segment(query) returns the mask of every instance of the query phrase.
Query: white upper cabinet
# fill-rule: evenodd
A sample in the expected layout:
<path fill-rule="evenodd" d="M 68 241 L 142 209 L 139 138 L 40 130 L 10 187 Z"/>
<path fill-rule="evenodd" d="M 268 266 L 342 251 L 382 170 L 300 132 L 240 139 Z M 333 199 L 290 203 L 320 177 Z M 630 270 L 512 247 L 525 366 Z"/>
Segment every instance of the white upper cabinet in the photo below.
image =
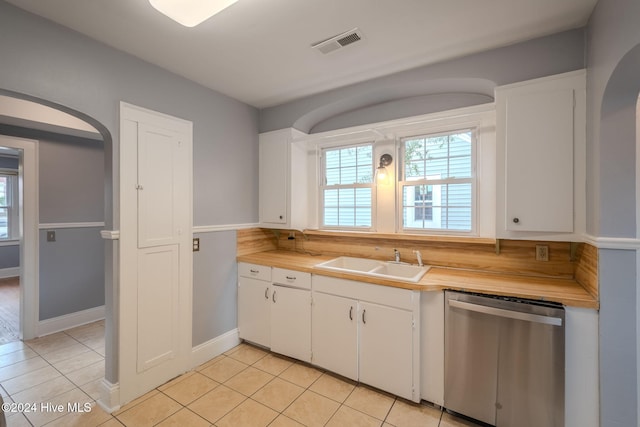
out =
<path fill-rule="evenodd" d="M 497 134 L 497 188 L 496 233 L 498 238 L 525 239 L 545 239 L 554 240 L 571 238 L 584 232 L 585 224 L 585 74 L 583 70 L 496 88 Z"/>
<path fill-rule="evenodd" d="M 294 142 L 293 139 L 305 134 L 292 128 L 264 133 L 259 135 L 259 217 L 260 225 L 267 228 L 297 229 L 301 230 L 307 227 L 307 152 L 305 144 Z"/>

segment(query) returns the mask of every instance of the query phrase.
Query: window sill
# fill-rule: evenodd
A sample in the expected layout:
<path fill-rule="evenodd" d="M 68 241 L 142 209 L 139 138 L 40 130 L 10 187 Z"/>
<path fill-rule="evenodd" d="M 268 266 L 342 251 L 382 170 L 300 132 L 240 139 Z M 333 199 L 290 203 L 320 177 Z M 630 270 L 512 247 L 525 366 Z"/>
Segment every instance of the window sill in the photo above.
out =
<path fill-rule="evenodd" d="M 329 236 L 335 236 L 384 240 L 420 241 L 424 242 L 428 241 L 437 242 L 460 243 L 468 243 L 494 245 L 496 244 L 496 239 L 492 238 L 457 236 L 430 235 L 397 233 L 384 233 L 357 231 L 325 230 L 305 229 L 302 233 L 306 235 Z"/>

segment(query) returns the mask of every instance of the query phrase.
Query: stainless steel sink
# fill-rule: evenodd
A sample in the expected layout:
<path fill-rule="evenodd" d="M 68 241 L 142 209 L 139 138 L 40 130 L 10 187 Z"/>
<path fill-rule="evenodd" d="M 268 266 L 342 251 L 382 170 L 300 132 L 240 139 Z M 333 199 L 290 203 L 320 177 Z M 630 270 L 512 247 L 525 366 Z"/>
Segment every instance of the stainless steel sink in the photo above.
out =
<path fill-rule="evenodd" d="M 343 256 L 321 263 L 315 265 L 316 268 L 353 274 L 368 276 L 415 283 L 419 282 L 426 272 L 429 270 L 430 266 L 419 266 L 401 263 L 389 262 L 360 258 Z"/>

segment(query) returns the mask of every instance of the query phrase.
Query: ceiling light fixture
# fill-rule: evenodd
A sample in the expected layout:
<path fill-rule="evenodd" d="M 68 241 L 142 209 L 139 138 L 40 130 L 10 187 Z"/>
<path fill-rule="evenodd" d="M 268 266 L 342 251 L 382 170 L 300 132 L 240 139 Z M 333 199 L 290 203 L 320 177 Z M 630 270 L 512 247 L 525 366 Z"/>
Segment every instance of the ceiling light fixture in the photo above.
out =
<path fill-rule="evenodd" d="M 208 19 L 236 2 L 238 0 L 149 0 L 150 4 L 161 13 L 184 26 L 189 27 L 193 27 Z"/>

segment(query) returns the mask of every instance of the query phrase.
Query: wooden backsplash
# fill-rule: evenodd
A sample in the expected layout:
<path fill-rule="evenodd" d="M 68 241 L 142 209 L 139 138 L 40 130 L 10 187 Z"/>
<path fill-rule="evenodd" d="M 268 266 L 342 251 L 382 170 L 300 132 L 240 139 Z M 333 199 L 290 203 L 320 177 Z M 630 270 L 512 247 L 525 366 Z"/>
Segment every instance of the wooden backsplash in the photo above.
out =
<path fill-rule="evenodd" d="M 418 262 L 413 250 L 420 250 L 424 264 L 437 266 L 533 276 L 565 278 L 574 278 L 597 299 L 598 293 L 597 262 L 597 249 L 589 244 L 579 243 L 575 251 L 575 259 L 571 261 L 571 244 L 567 242 L 549 242 L 514 240 L 500 240 L 499 253 L 496 253 L 496 245 L 491 243 L 431 241 L 418 237 L 413 240 L 404 236 L 399 240 L 386 235 L 382 238 L 374 235 L 342 236 L 338 233 L 333 233 L 305 235 L 297 231 L 257 229 L 238 230 L 238 255 L 268 250 L 280 249 L 314 254 L 361 257 L 384 260 L 394 260 L 394 248 L 400 251 L 402 261 L 413 263 Z M 549 261 L 536 261 L 535 256 L 536 251 L 535 246 L 540 244 L 547 245 L 549 249 Z"/>

